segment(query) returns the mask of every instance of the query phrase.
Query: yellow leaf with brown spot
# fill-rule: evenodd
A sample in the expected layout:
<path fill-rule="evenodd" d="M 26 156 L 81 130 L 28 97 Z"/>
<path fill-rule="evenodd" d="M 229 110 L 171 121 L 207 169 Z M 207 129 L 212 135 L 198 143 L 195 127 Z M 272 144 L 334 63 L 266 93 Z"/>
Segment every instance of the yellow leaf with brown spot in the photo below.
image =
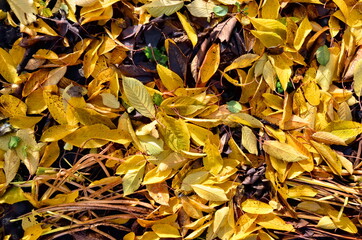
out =
<path fill-rule="evenodd" d="M 47 90 L 44 90 L 43 93 L 44 101 L 46 104 L 52 117 L 60 124 L 66 125 L 67 124 L 68 124 L 67 116 L 64 105 L 63 104 L 63 98 L 55 93 Z"/>
<path fill-rule="evenodd" d="M 7 95 L 1 95 L 0 98 L 0 109 L 1 113 L 5 115 L 7 117 L 21 117 L 26 116 L 27 106 L 26 104 L 16 97 L 11 95 L 5 94 Z"/>

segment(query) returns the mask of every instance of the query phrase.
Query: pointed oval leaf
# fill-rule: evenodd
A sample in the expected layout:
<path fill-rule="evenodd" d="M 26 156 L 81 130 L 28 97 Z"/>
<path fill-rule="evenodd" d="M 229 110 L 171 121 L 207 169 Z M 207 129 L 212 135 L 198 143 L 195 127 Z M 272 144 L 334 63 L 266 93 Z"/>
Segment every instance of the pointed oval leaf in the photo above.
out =
<path fill-rule="evenodd" d="M 146 88 L 141 82 L 134 78 L 122 76 L 124 92 L 131 106 L 133 107 L 144 116 L 150 118 L 155 118 L 156 111 L 155 110 L 152 99 Z"/>
<path fill-rule="evenodd" d="M 220 45 L 218 44 L 213 44 L 207 52 L 205 56 L 204 60 L 200 68 L 199 77 L 200 80 L 202 85 L 205 85 L 215 73 L 217 70 L 219 66 L 220 62 Z"/>
<path fill-rule="evenodd" d="M 167 89 L 169 91 L 173 91 L 177 89 L 178 88 L 183 87 L 184 84 L 183 81 L 180 76 L 171 70 L 159 64 L 158 63 L 156 68 L 159 76 L 163 84 Z"/>
<path fill-rule="evenodd" d="M 295 162 L 308 159 L 308 157 L 304 155 L 300 152 L 295 149 L 295 148 L 288 144 L 273 140 L 266 140 L 268 141 L 264 141 L 263 146 L 264 151 L 273 157 L 288 162 Z"/>
<path fill-rule="evenodd" d="M 268 204 L 260 201 L 251 199 L 248 199 L 242 203 L 242 210 L 248 213 L 255 214 L 268 214 L 273 212 L 273 208 Z"/>
<path fill-rule="evenodd" d="M 193 188 L 197 195 L 198 195 L 202 198 L 209 201 L 228 201 L 228 199 L 223 189 L 219 187 L 208 185 L 196 184 L 191 185 L 192 189 Z"/>
<path fill-rule="evenodd" d="M 185 15 L 181 14 L 182 13 L 177 12 L 177 15 L 181 23 L 193 46 L 194 47 L 196 46 L 198 39 L 198 38 L 197 34 L 195 30 L 191 25 Z"/>
<path fill-rule="evenodd" d="M 179 10 L 183 7 L 184 3 L 184 1 L 166 0 L 153 0 L 152 2 L 143 6 L 153 17 L 158 17 L 163 15 L 164 14 L 168 16 L 171 15 Z"/>

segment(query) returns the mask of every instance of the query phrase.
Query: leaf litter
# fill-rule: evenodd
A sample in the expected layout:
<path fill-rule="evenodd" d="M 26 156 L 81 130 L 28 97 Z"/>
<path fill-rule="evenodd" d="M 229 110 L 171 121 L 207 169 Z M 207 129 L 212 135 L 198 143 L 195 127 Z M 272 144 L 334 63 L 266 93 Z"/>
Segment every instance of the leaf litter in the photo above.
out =
<path fill-rule="evenodd" d="M 7 38 L 0 41 L 0 191 L 2 238 L 7 239 L 130 239 L 357 239 L 361 238 L 361 135 L 361 73 L 362 18 L 360 1 L 323 1 L 315 0 L 293 1 L 243 1 L 215 0 L 172 1 L 166 0 L 140 1 L 106 0 L 26 1 L 20 4 L 13 0 L 1 2 L 0 31 Z"/>

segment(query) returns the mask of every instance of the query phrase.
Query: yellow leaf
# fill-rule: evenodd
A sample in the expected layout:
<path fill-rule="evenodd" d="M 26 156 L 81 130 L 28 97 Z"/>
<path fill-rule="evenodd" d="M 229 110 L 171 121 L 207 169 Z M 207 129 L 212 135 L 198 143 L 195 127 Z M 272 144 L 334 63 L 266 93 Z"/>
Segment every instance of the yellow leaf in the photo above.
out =
<path fill-rule="evenodd" d="M 39 166 L 42 167 L 50 167 L 58 158 L 60 153 L 60 149 L 57 142 L 53 142 L 46 146 L 46 147 L 43 155 L 40 161 Z"/>
<path fill-rule="evenodd" d="M 308 17 L 305 17 L 302 22 L 301 22 L 299 27 L 296 32 L 294 40 L 294 46 L 296 50 L 299 50 L 302 46 L 305 40 L 308 35 L 312 30 L 312 26 L 308 19 Z"/>
<path fill-rule="evenodd" d="M 348 173 L 352 175 L 354 171 L 353 163 L 349 160 L 343 156 L 339 154 L 337 154 L 337 156 L 341 163 L 344 168 L 346 169 Z"/>
<path fill-rule="evenodd" d="M 93 124 L 95 125 L 84 126 L 80 128 L 63 138 L 64 141 L 75 146 L 85 148 L 97 148 L 102 146 L 108 142 L 111 141 L 122 144 L 130 143 L 130 139 L 122 134 L 117 129 L 111 130 L 106 126 L 102 124 Z"/>
<path fill-rule="evenodd" d="M 127 195 L 131 194 L 140 187 L 144 173 L 146 162 L 147 162 L 145 156 L 141 155 L 134 155 L 130 157 L 117 168 L 116 173 L 120 175 L 125 174 L 123 177 L 123 183 L 122 181 L 123 189 L 123 195 Z"/>
<path fill-rule="evenodd" d="M 32 93 L 39 88 L 41 84 L 45 82 L 48 78 L 49 70 L 45 69 L 41 69 L 31 74 L 31 76 L 27 80 L 24 85 L 23 91 L 22 92 L 22 96 L 25 97 L 26 97 Z"/>
<path fill-rule="evenodd" d="M 40 141 L 45 142 L 52 142 L 57 141 L 62 139 L 73 132 L 79 128 L 77 126 L 61 125 L 54 125 L 56 126 L 52 126 L 43 132 L 42 136 L 40 140 Z"/>
<path fill-rule="evenodd" d="M 104 92 L 99 95 L 102 97 L 102 103 L 107 107 L 115 109 L 119 109 L 121 106 L 121 105 L 116 96 L 111 93 Z"/>
<path fill-rule="evenodd" d="M 13 180 L 16 175 L 20 165 L 20 159 L 15 150 L 9 149 L 8 149 L 6 153 L 4 155 L 4 167 L 3 169 L 5 173 L 6 181 L 6 185 L 7 185 Z"/>
<path fill-rule="evenodd" d="M 169 178 L 171 173 L 172 173 L 172 168 L 170 168 L 163 170 L 159 170 L 161 169 L 156 167 L 151 170 L 147 172 L 142 183 L 143 185 L 160 183 L 163 182 Z"/>
<path fill-rule="evenodd" d="M 307 185 L 301 185 L 288 189 L 288 194 L 287 192 L 288 198 L 308 197 L 315 197 L 318 193 L 319 192 L 315 189 Z"/>
<path fill-rule="evenodd" d="M 178 97 L 172 97 L 168 98 L 163 101 L 162 100 L 161 106 L 165 111 L 167 114 L 172 115 L 177 115 L 188 116 L 196 113 L 200 110 L 204 109 L 205 108 L 205 104 L 196 99 L 196 98 L 188 96 L 180 96 Z"/>
<path fill-rule="evenodd" d="M 74 203 L 76 199 L 77 199 L 79 195 L 79 191 L 72 191 L 72 192 L 64 194 L 58 194 L 53 198 L 49 199 L 45 199 L 40 202 L 43 204 L 52 206 L 56 205 L 68 203 Z"/>
<path fill-rule="evenodd" d="M 262 73 L 264 79 L 267 83 L 271 89 L 275 89 L 276 87 L 276 73 L 270 61 L 266 61 L 266 62 L 263 68 Z"/>
<path fill-rule="evenodd" d="M 355 138 L 358 134 L 362 133 L 362 124 L 357 122 L 351 121 L 335 121 L 330 123 L 322 130 L 325 131 L 330 132 L 338 137 L 342 139 L 347 143 L 348 143 Z"/>
<path fill-rule="evenodd" d="M 184 86 L 183 80 L 180 77 L 180 76 L 171 70 L 159 64 L 157 64 L 157 71 L 161 80 L 163 84 L 167 89 L 168 91 L 172 91 L 176 90 L 176 89 Z"/>
<path fill-rule="evenodd" d="M 168 16 L 171 15 L 179 10 L 183 7 L 184 3 L 183 1 L 171 0 L 155 0 L 150 3 L 143 6 L 153 17 L 158 17 L 164 14 Z"/>
<path fill-rule="evenodd" d="M 43 93 L 44 100 L 48 108 L 51 115 L 59 124 L 63 124 L 64 125 L 68 124 L 68 120 L 67 120 L 65 108 L 63 104 L 63 98 L 57 95 L 57 94 L 47 90 L 46 89 Z"/>
<path fill-rule="evenodd" d="M 21 240 L 37 240 L 41 236 L 43 232 L 42 225 L 39 223 L 25 229 L 23 237 L 22 236 Z"/>
<path fill-rule="evenodd" d="M 196 193 L 198 195 L 202 198 L 209 201 L 228 201 L 228 199 L 223 189 L 219 187 L 209 185 L 195 184 L 191 185 L 191 186 Z"/>
<path fill-rule="evenodd" d="M 331 218 L 327 216 L 323 216 L 318 222 L 319 223 L 315 226 L 323 229 L 336 229 L 337 227 L 334 223 Z"/>
<path fill-rule="evenodd" d="M 238 123 L 254 128 L 263 128 L 263 125 L 259 120 L 252 116 L 248 114 L 244 113 L 238 113 L 234 114 L 231 114 L 227 116 L 226 120 Z"/>
<path fill-rule="evenodd" d="M 354 79 L 354 89 L 355 93 L 359 98 L 362 94 L 362 59 L 359 59 L 354 68 L 353 81 Z"/>
<path fill-rule="evenodd" d="M 35 58 L 41 59 L 56 60 L 60 57 L 54 52 L 49 49 L 40 49 L 32 56 Z"/>
<path fill-rule="evenodd" d="M 51 36 L 58 36 L 58 35 L 43 19 L 39 18 L 38 18 L 36 22 L 36 23 L 33 24 L 32 30 L 34 30 L 38 33 L 40 33 Z"/>
<path fill-rule="evenodd" d="M 46 80 L 44 84 L 44 86 L 53 85 L 57 85 L 59 82 L 64 76 L 67 70 L 67 66 L 61 66 L 63 67 L 56 68 L 52 70 L 49 72 Z"/>
<path fill-rule="evenodd" d="M 219 66 L 220 62 L 220 45 L 218 44 L 213 44 L 208 50 L 206 54 L 202 64 L 199 71 L 199 81 L 201 81 L 201 85 L 205 85 L 215 73 L 217 70 Z"/>
<path fill-rule="evenodd" d="M 342 215 L 337 211 L 329 209 L 331 210 L 327 211 L 327 212 L 329 216 L 332 220 L 336 227 L 350 233 L 355 234 L 359 231 L 358 230 L 354 223 L 347 217 Z"/>
<path fill-rule="evenodd" d="M 123 84 L 124 92 L 131 106 L 133 107 L 144 116 L 150 118 L 155 118 L 156 112 L 152 99 L 146 88 L 141 82 L 134 78 L 128 77 L 123 76 L 122 79 Z"/>
<path fill-rule="evenodd" d="M 312 133 L 312 138 L 317 141 L 325 144 L 332 145 L 341 145 L 345 146 L 347 145 L 345 141 L 341 138 L 329 132 L 328 132 L 319 131 L 313 134 Z"/>
<path fill-rule="evenodd" d="M 159 122 L 160 131 L 164 138 L 165 143 L 174 151 L 178 152 L 182 150 L 187 151 L 189 151 L 190 145 L 190 134 L 186 124 L 182 119 L 176 119 L 160 112 L 157 115 L 157 119 Z"/>
<path fill-rule="evenodd" d="M 92 109 L 75 107 L 72 109 L 74 112 L 74 114 L 76 118 L 80 123 L 84 125 L 103 124 L 112 129 L 116 128 L 111 119 L 103 115 Z"/>
<path fill-rule="evenodd" d="M 342 165 L 335 151 L 333 150 L 327 145 L 316 142 L 312 140 L 309 142 L 311 142 L 313 146 L 323 158 L 331 169 L 333 173 L 340 175 L 342 172 Z"/>
<path fill-rule="evenodd" d="M 282 22 L 275 19 L 271 19 L 257 18 L 252 17 L 250 20 L 257 31 L 268 32 L 273 32 L 280 36 L 283 39 L 287 38 L 286 37 L 286 33 L 287 27 Z"/>
<path fill-rule="evenodd" d="M 290 60 L 288 58 L 285 54 L 280 54 L 282 55 L 270 55 L 269 58 L 271 62 L 275 69 L 277 75 L 282 85 L 282 87 L 285 91 L 287 89 L 287 85 L 291 76 L 292 72 L 291 67 L 293 64 L 294 63 Z"/>
<path fill-rule="evenodd" d="M 225 72 L 235 69 L 239 68 L 243 68 L 253 65 L 251 64 L 259 58 L 259 55 L 255 54 L 251 54 L 250 53 L 242 55 L 233 61 L 229 66 L 224 69 L 224 73 Z"/>
<path fill-rule="evenodd" d="M 14 204 L 14 203 L 26 200 L 28 200 L 24 197 L 22 188 L 13 186 L 9 188 L 8 188 L 5 193 L 1 195 L 0 199 L 0 203 L 2 204 L 6 203 L 7 204 Z"/>
<path fill-rule="evenodd" d="M 14 117 L 9 119 L 9 122 L 13 127 L 21 129 L 29 128 L 33 128 L 43 117 L 36 117 L 21 116 L 17 117 Z"/>
<path fill-rule="evenodd" d="M 25 165 L 30 173 L 31 174 L 35 174 L 38 167 L 40 156 L 40 148 L 44 145 L 35 141 L 34 131 L 31 129 L 21 129 L 16 132 L 16 136 L 18 136 L 21 140 L 15 150 L 16 150 L 17 154 Z"/>
<path fill-rule="evenodd" d="M 260 201 L 251 199 L 248 199 L 244 201 L 241 206 L 242 210 L 248 213 L 255 214 L 268 214 L 273 212 L 273 208 L 270 205 Z"/>
<path fill-rule="evenodd" d="M 11 95 L 1 95 L 0 98 L 0 109 L 1 113 L 7 117 L 19 117 L 26 116 L 27 106 L 26 104 L 19 99 Z M 1 67 L 1 63 L 0 65 Z"/>
<path fill-rule="evenodd" d="M 177 15 L 181 23 L 189 38 L 194 48 L 196 46 L 198 39 L 197 33 L 196 32 L 189 22 L 189 20 L 184 15 L 179 12 L 177 12 Z"/>
<path fill-rule="evenodd" d="M 90 45 L 89 49 L 84 56 L 83 66 L 84 72 L 84 77 L 88 78 L 93 72 L 95 68 L 96 61 L 97 61 L 99 56 L 97 53 L 98 50 L 102 43 L 102 41 L 98 40 L 93 40 L 91 44 Z"/>
<path fill-rule="evenodd" d="M 211 141 L 206 141 L 205 148 L 204 146 L 204 151 L 207 155 L 203 158 L 203 163 L 206 170 L 209 170 L 210 173 L 214 175 L 216 175 L 222 170 L 223 166 L 223 158 L 222 158 L 217 146 L 211 143 L 209 142 Z"/>
<path fill-rule="evenodd" d="M 302 87 L 304 94 L 304 95 L 306 99 L 310 104 L 314 106 L 318 106 L 320 103 L 321 97 L 320 90 L 315 81 L 310 81 L 310 82 L 306 84 L 303 86 Z"/>
<path fill-rule="evenodd" d="M 269 32 L 252 30 L 250 32 L 258 39 L 259 39 L 264 46 L 268 48 L 275 47 L 277 47 L 283 45 L 284 41 L 278 34 L 273 32 Z"/>
<path fill-rule="evenodd" d="M 267 0 L 264 3 L 263 2 L 261 14 L 262 12 L 262 18 L 267 19 L 277 19 L 279 14 L 280 4 L 278 0 Z"/>
<path fill-rule="evenodd" d="M 89 187 L 100 186 L 105 185 L 118 183 L 122 181 L 121 177 L 117 176 L 113 176 L 109 177 L 106 177 L 99 180 L 94 181 L 89 184 Z"/>
<path fill-rule="evenodd" d="M 242 144 L 245 148 L 245 149 L 249 151 L 249 153 L 257 155 L 258 153 L 257 143 L 257 139 L 255 135 L 252 130 L 248 127 L 246 126 L 242 126 Z"/>
<path fill-rule="evenodd" d="M 263 146 L 264 151 L 270 155 L 278 159 L 288 162 L 295 162 L 308 159 L 308 157 L 304 155 L 289 144 L 276 141 L 272 140 L 266 140 L 268 141 L 264 141 Z"/>
<path fill-rule="evenodd" d="M 189 173 L 182 181 L 181 190 L 188 191 L 192 191 L 192 189 L 191 185 L 194 184 L 200 184 L 208 178 L 209 174 L 209 172 L 207 171 L 196 171 Z"/>
<path fill-rule="evenodd" d="M 266 104 L 267 106 L 272 108 L 276 110 L 283 110 L 284 101 L 283 100 L 280 96 L 270 93 L 263 93 L 262 96 L 263 96 L 263 100 Z"/>
<path fill-rule="evenodd" d="M 214 233 L 217 233 L 222 230 L 222 229 L 227 223 L 227 219 L 230 209 L 229 207 L 223 207 L 215 211 L 213 224 L 212 227 Z"/>
<path fill-rule="evenodd" d="M 256 223 L 261 226 L 268 229 L 272 229 L 284 231 L 293 232 L 295 231 L 294 227 L 290 224 L 285 223 L 285 221 L 281 218 L 273 214 L 266 214 L 262 215 L 259 215 L 256 220 Z"/>
<path fill-rule="evenodd" d="M 175 227 L 169 224 L 156 224 L 152 226 L 152 230 L 161 238 L 180 238 L 181 236 L 178 229 Z"/>
<path fill-rule="evenodd" d="M 16 16 L 19 20 L 21 24 L 27 25 L 35 21 L 36 20 L 36 16 L 35 15 L 37 12 L 32 0 L 16 1 L 18 0 L 9 0 L 7 1 L 10 6 L 11 10 L 15 13 Z"/>
<path fill-rule="evenodd" d="M 350 17 L 350 12 L 346 3 L 344 0 L 333 0 L 333 1 L 338 7 L 344 16 L 346 20 L 347 19 Z"/>
<path fill-rule="evenodd" d="M 148 192 L 153 199 L 159 204 L 168 206 L 169 204 L 169 198 L 170 198 L 167 184 L 164 182 L 162 183 L 150 184 L 146 186 Z"/>
<path fill-rule="evenodd" d="M 209 18 L 213 12 L 213 8 L 216 6 L 213 1 L 195 0 L 190 3 L 191 4 L 186 5 L 187 8 L 191 14 L 192 15 L 196 17 L 198 17 Z"/>
<path fill-rule="evenodd" d="M 30 94 L 25 100 L 26 105 L 28 106 L 27 111 L 28 114 L 39 114 L 44 111 L 47 107 L 47 106 L 44 100 L 43 93 L 43 89 L 39 88 Z"/>
<path fill-rule="evenodd" d="M 206 223 L 190 233 L 190 234 L 185 237 L 185 239 L 189 240 L 190 239 L 195 239 L 201 235 L 207 227 L 208 228 L 212 223 L 212 221 L 210 221 Z"/>

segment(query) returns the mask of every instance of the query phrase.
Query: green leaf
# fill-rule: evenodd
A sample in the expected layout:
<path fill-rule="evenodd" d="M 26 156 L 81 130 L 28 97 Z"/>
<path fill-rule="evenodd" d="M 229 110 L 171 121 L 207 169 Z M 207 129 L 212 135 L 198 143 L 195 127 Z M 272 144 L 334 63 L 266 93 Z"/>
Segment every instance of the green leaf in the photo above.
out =
<path fill-rule="evenodd" d="M 8 144 L 9 149 L 13 149 L 16 148 L 21 140 L 18 136 L 11 136 Z"/>
<path fill-rule="evenodd" d="M 241 111 L 242 109 L 242 107 L 240 103 L 234 100 L 227 102 L 227 106 L 229 111 L 233 113 L 237 113 Z"/>
<path fill-rule="evenodd" d="M 157 93 L 155 93 L 152 98 L 152 99 L 155 105 L 156 104 L 158 106 L 160 106 L 163 100 L 162 95 L 161 95 Z"/>
<path fill-rule="evenodd" d="M 318 63 L 324 66 L 329 62 L 330 57 L 330 53 L 328 47 L 326 45 L 322 45 L 324 46 L 319 47 L 316 52 L 316 56 Z"/>
<path fill-rule="evenodd" d="M 226 6 L 215 6 L 213 9 L 214 13 L 218 16 L 221 17 L 225 16 L 228 12 L 228 7 Z"/>
<path fill-rule="evenodd" d="M 123 86 L 124 92 L 131 106 L 133 107 L 144 116 L 150 118 L 155 118 L 156 111 L 155 110 L 152 99 L 146 88 L 141 82 L 134 78 L 122 76 L 123 82 Z"/>

